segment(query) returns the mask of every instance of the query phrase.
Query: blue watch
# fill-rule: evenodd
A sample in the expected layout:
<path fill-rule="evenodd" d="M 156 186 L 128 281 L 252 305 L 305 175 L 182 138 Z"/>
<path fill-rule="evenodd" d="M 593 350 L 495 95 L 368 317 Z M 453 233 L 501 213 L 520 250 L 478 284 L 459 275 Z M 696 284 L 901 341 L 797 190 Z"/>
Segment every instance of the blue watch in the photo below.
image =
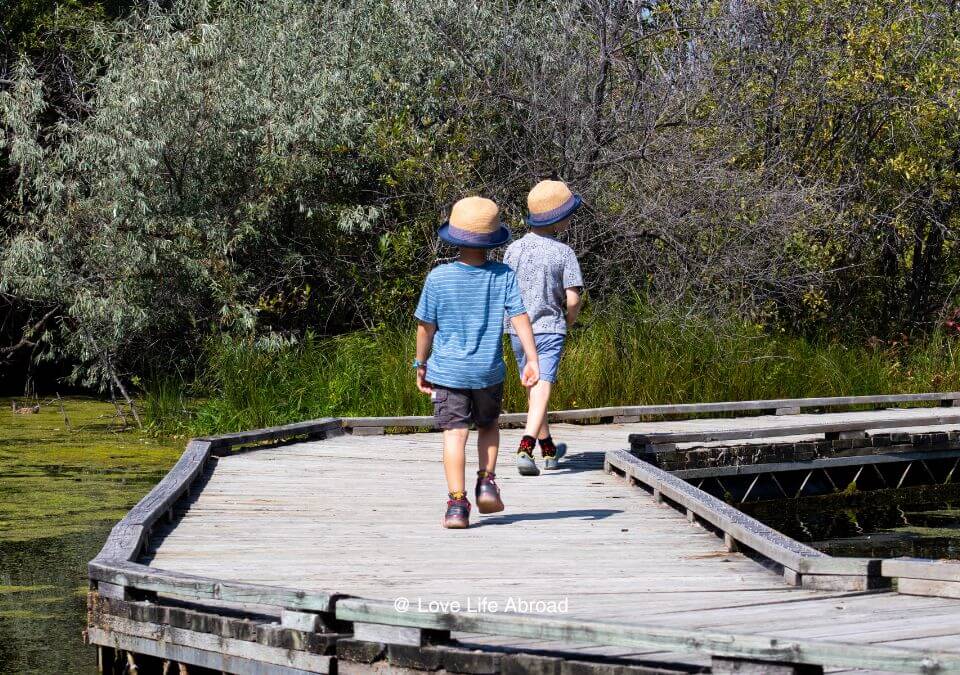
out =
<path fill-rule="evenodd" d="M 412 362 L 412 367 L 415 369 L 419 369 L 419 368 L 424 366 L 425 364 L 418 359 L 414 358 Z"/>

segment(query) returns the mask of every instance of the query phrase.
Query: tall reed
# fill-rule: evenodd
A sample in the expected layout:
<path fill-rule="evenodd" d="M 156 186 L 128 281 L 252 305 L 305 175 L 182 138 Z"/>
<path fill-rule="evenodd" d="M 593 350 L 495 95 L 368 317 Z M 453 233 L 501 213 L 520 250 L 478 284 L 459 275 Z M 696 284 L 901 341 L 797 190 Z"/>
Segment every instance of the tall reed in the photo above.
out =
<path fill-rule="evenodd" d="M 551 408 L 556 409 L 632 404 L 667 403 L 951 390 L 960 388 L 957 351 L 952 340 L 939 335 L 920 345 L 853 346 L 766 333 L 753 326 L 719 324 L 697 319 L 655 320 L 639 305 L 619 314 L 594 317 L 570 334 Z M 156 430 L 208 433 L 266 426 L 324 416 L 429 415 L 430 401 L 416 390 L 410 362 L 414 353 L 413 327 L 384 327 L 373 331 L 357 332 L 330 338 L 308 337 L 298 344 L 267 348 L 254 342 L 219 338 L 209 343 L 204 368 L 197 380 L 179 390 L 168 378 L 148 390 L 146 411 Z M 523 412 L 525 397 L 508 344 L 504 349 L 508 370 L 504 409 Z"/>

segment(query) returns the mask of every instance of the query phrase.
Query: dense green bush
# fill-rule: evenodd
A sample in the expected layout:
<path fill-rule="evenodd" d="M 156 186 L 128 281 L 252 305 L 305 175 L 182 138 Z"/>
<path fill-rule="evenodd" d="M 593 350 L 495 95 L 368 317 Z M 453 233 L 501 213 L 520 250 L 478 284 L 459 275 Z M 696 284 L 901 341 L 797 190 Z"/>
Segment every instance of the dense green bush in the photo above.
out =
<path fill-rule="evenodd" d="M 734 3 L 683 1 L 649 4 L 614 0 L 461 3 L 448 0 L 305 3 L 296 0 L 182 0 L 95 23 L 85 35 L 69 110 L 59 108 L 28 58 L 0 86 L 0 153 L 15 185 L 2 205 L 6 225 L 0 255 L 0 298 L 12 305 L 24 339 L 0 347 L 72 363 L 85 382 L 121 388 L 153 372 L 193 372 L 208 336 L 226 334 L 234 341 L 275 343 L 396 323 L 408 315 L 426 271 L 451 253 L 438 247 L 434 230 L 455 198 L 475 191 L 495 198 L 519 232 L 525 193 L 537 179 L 557 172 L 586 197 L 569 241 L 581 256 L 593 302 L 611 308 L 627 292 L 638 291 L 662 312 L 763 324 L 767 331 L 853 339 L 930 331 L 952 307 L 960 278 L 956 247 L 960 129 L 958 17 L 939 2 L 756 0 Z"/>

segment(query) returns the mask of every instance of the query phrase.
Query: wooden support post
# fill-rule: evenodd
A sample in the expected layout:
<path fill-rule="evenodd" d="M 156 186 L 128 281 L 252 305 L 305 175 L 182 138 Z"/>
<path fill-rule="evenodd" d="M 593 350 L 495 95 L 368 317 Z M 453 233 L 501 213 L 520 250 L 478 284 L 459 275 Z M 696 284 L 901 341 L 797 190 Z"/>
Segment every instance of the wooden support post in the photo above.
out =
<path fill-rule="evenodd" d="M 801 411 L 799 407 L 783 407 L 775 409 L 774 414 L 778 416 L 787 415 L 795 415 L 800 413 Z"/>
<path fill-rule="evenodd" d="M 613 424 L 619 424 L 636 423 L 640 421 L 640 415 L 619 415 L 613 417 Z"/>
<path fill-rule="evenodd" d="M 358 436 L 362 436 L 383 435 L 385 432 L 385 428 L 378 426 L 360 426 L 351 428 L 352 435 Z"/>
<path fill-rule="evenodd" d="M 97 659 L 97 664 L 98 672 L 107 675 L 111 675 L 115 672 L 114 663 L 116 656 L 115 650 L 106 646 L 98 646 Z"/>
<path fill-rule="evenodd" d="M 949 581 L 925 579 L 915 579 L 901 577 L 897 579 L 897 589 L 900 594 L 937 597 L 960 598 L 960 582 L 954 581 Z"/>
<path fill-rule="evenodd" d="M 318 613 L 297 611 L 293 610 L 283 609 L 281 612 L 281 627 L 288 628 L 304 632 L 321 632 L 325 630 L 325 623 L 322 616 Z"/>
<path fill-rule="evenodd" d="M 864 431 L 841 431 L 837 432 L 825 432 L 825 440 L 855 439 L 862 439 L 867 437 L 867 433 Z"/>
<path fill-rule="evenodd" d="M 134 599 L 128 587 L 101 581 L 97 583 L 97 591 L 100 596 L 120 600 L 130 601 Z"/>
<path fill-rule="evenodd" d="M 411 627 L 359 622 L 355 622 L 353 626 L 353 639 L 359 641 L 385 644 L 390 645 L 401 645 L 419 647 L 431 644 L 439 644 L 449 641 L 449 631 L 430 630 Z"/>
<path fill-rule="evenodd" d="M 728 533 L 724 533 L 724 546 L 728 552 L 735 552 L 739 550 L 739 546 L 736 540 Z"/>
<path fill-rule="evenodd" d="M 819 574 L 803 573 L 800 585 L 806 588 L 831 591 L 863 591 L 891 586 L 890 580 L 879 576 L 863 575 Z"/>
<path fill-rule="evenodd" d="M 659 489 L 654 489 L 652 494 L 653 498 L 658 505 L 664 504 L 664 497 Z"/>
<path fill-rule="evenodd" d="M 803 575 L 795 570 L 785 567 L 784 566 L 783 575 L 784 579 L 788 585 L 794 586 L 798 587 L 802 585 Z"/>
<path fill-rule="evenodd" d="M 694 511 L 688 508 L 686 512 L 686 517 L 689 523 L 698 524 L 698 520 L 696 515 Z"/>
<path fill-rule="evenodd" d="M 715 674 L 732 675 L 822 675 L 823 671 L 822 666 L 809 664 L 787 663 L 712 656 L 711 661 L 711 672 Z"/>

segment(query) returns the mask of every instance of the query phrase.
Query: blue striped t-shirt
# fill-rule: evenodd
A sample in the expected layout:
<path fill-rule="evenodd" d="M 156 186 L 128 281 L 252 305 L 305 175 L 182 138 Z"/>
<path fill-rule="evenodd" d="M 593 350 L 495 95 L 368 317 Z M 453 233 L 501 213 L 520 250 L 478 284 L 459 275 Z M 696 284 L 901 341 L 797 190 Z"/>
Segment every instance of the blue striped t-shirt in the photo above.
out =
<path fill-rule="evenodd" d="M 437 325 L 431 354 L 427 363 L 426 379 L 431 383 L 451 388 L 478 389 L 498 384 L 504 380 L 506 371 L 502 353 L 503 314 L 512 317 L 525 312 L 515 274 L 507 265 L 489 260 L 481 266 L 472 266 L 458 261 L 433 268 L 427 278 L 415 314 L 418 320 Z"/>

